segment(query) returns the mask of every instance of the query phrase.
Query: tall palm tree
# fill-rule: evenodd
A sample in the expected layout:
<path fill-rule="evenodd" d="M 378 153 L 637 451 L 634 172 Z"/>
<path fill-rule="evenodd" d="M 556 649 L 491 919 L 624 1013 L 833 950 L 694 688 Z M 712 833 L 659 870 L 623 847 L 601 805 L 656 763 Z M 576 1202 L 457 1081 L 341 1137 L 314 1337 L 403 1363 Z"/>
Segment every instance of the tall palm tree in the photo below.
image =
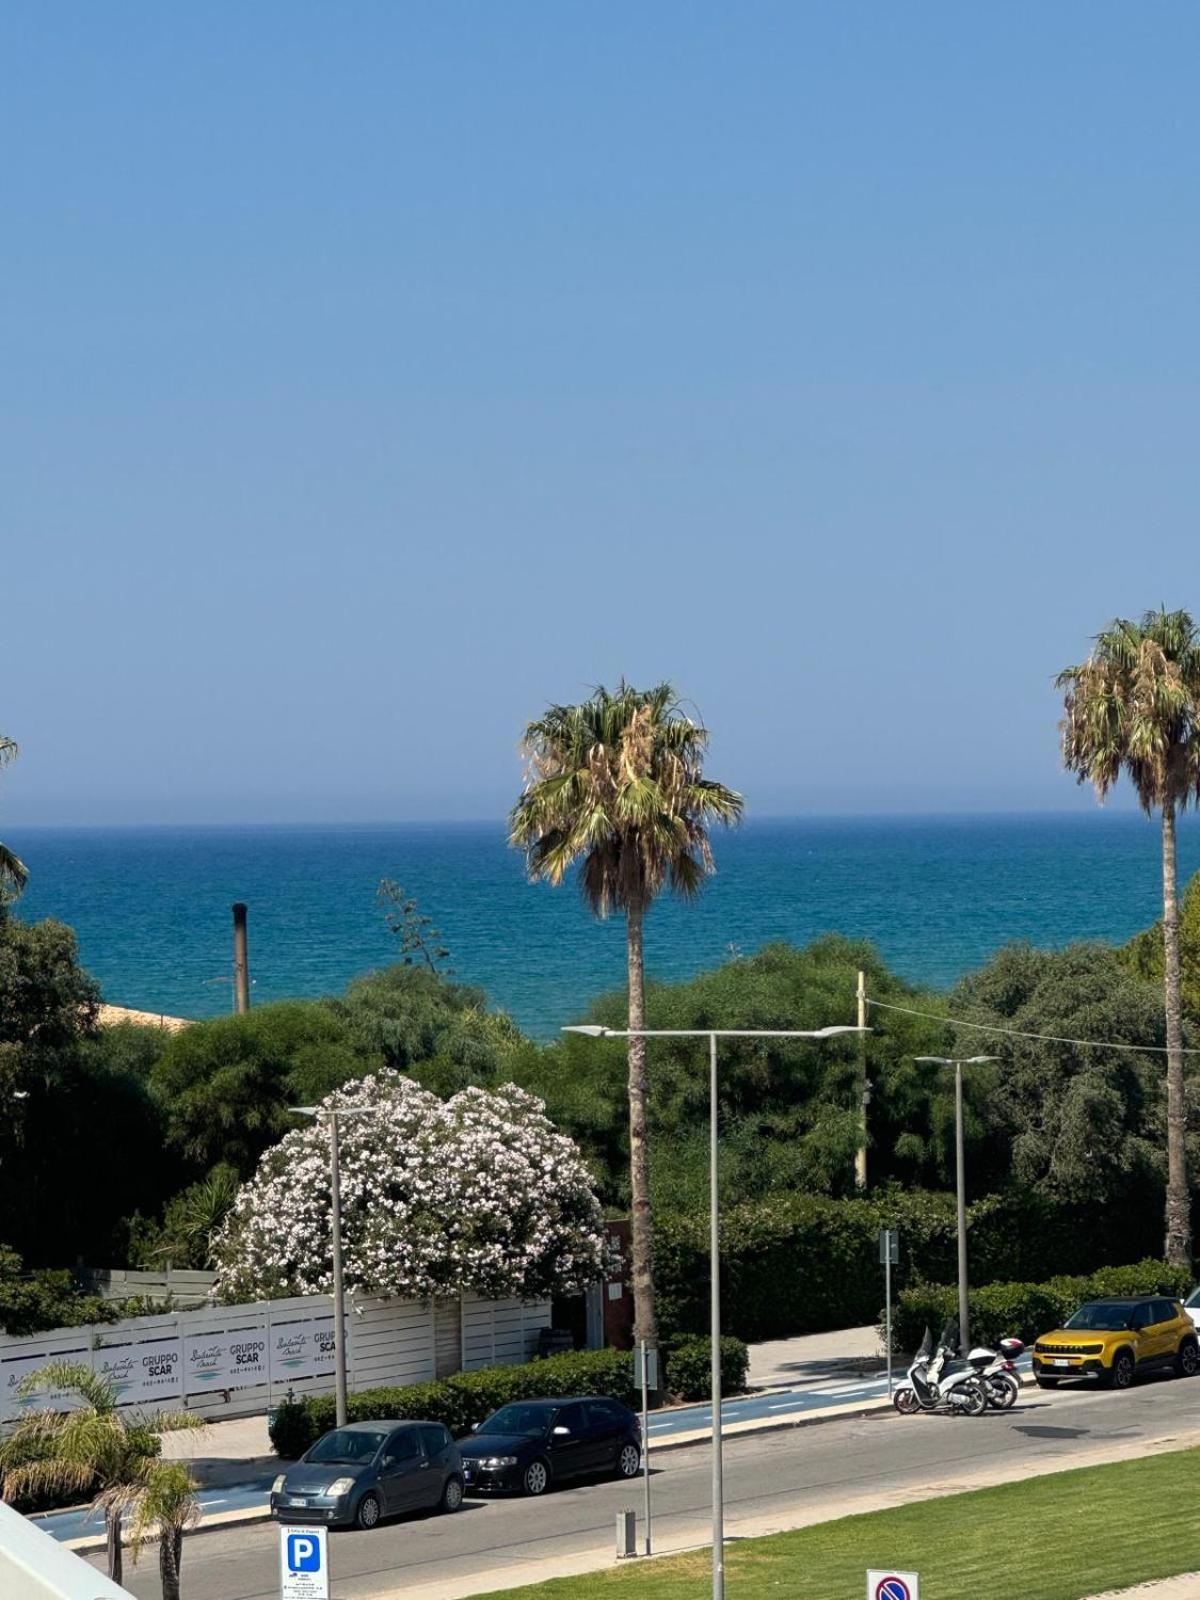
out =
<path fill-rule="evenodd" d="M 133 1417 L 118 1409 L 116 1387 L 83 1364 L 50 1362 L 24 1379 L 20 1388 L 27 1394 L 43 1386 L 67 1393 L 77 1402 L 71 1411 L 40 1409 L 26 1414 L 0 1443 L 0 1491 L 6 1501 L 91 1493 L 94 1506 L 105 1514 L 108 1574 L 119 1586 L 123 1571 L 121 1535 L 124 1517 L 136 1508 L 160 1469 L 158 1433 L 203 1427 L 203 1419 L 190 1412 L 173 1412 Z"/>
<path fill-rule="evenodd" d="M 734 824 L 743 812 L 741 795 L 702 776 L 702 765 L 709 741 L 707 730 L 685 714 L 675 690 L 666 682 L 642 692 L 621 681 L 613 693 L 601 686 L 581 705 L 552 705 L 525 730 L 524 747 L 528 762 L 526 787 L 510 816 L 510 842 L 525 851 L 529 877 L 559 884 L 572 866 L 580 862 L 579 882 L 584 899 L 598 917 L 623 912 L 627 931 L 628 1025 L 632 1029 L 645 1027 L 644 917 L 664 886 L 691 899 L 714 867 L 707 829 L 714 823 Z M 636 1338 L 653 1347 L 657 1342 L 653 1279 L 653 1241 L 647 1142 L 646 1039 L 630 1038 L 628 1045 L 632 1273 Z"/>
<path fill-rule="evenodd" d="M 16 854 L 0 841 L 0 904 L 21 893 L 28 878 L 28 869 Z M 8 764 L 19 753 L 15 741 L 0 734 L 0 769 Z"/>
<path fill-rule="evenodd" d="M 180 1600 L 180 1576 L 184 1530 L 200 1521 L 200 1507 L 195 1494 L 196 1483 L 187 1467 L 180 1462 L 159 1462 L 150 1473 L 136 1503 L 130 1522 L 130 1540 L 135 1566 L 146 1537 L 157 1531 L 162 1600 Z"/>
<path fill-rule="evenodd" d="M 1165 1009 L 1167 1056 L 1167 1135 L 1166 1258 L 1177 1265 L 1191 1264 L 1191 1224 L 1186 1155 L 1187 1113 L 1184 1082 L 1176 854 L 1176 814 L 1200 798 L 1200 630 L 1186 610 L 1145 612 L 1139 622 L 1116 618 L 1097 638 L 1087 660 L 1060 673 L 1055 683 L 1065 691 L 1065 715 L 1062 725 L 1063 762 L 1083 782 L 1091 782 L 1101 800 L 1123 772 L 1128 776 L 1146 814 L 1160 812 L 1162 836 L 1163 928 Z"/>

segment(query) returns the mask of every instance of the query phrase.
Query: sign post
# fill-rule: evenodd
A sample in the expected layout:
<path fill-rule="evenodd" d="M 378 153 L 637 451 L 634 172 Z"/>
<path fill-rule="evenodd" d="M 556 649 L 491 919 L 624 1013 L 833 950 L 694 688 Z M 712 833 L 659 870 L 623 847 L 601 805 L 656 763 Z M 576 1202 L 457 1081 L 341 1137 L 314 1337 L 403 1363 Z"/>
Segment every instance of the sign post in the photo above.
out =
<path fill-rule="evenodd" d="M 917 1573 L 906 1573 L 882 1571 L 867 1571 L 867 1600 L 919 1600 L 919 1580 Z"/>
<path fill-rule="evenodd" d="M 885 1269 L 885 1338 L 888 1394 L 890 1399 L 893 1392 L 891 1318 L 891 1267 L 899 1263 L 899 1240 L 898 1229 L 880 1229 L 879 1240 L 880 1260 Z M 882 1600 L 892 1600 L 885 1596 Z"/>
<path fill-rule="evenodd" d="M 635 1352 L 635 1378 L 641 1394 L 642 1430 L 642 1464 L 644 1491 L 645 1534 L 644 1553 L 648 1556 L 652 1554 L 650 1470 L 649 1460 L 648 1391 L 659 1389 L 658 1374 L 658 1349 L 648 1349 L 644 1340 L 640 1341 Z"/>
<path fill-rule="evenodd" d="M 280 1525 L 280 1600 L 329 1600 L 327 1529 L 322 1525 Z"/>

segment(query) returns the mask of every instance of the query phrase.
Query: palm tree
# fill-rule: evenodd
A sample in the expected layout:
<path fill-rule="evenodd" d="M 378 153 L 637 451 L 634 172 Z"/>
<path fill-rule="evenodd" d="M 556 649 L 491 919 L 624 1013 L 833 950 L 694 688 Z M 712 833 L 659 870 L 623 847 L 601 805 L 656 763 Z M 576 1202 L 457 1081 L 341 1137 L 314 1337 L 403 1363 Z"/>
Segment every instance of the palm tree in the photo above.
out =
<path fill-rule="evenodd" d="M 510 814 L 510 842 L 525 851 L 529 877 L 559 884 L 572 866 L 581 862 L 579 881 L 584 899 L 598 917 L 623 912 L 627 931 L 628 1025 L 632 1029 L 645 1027 L 644 917 L 665 885 L 691 899 L 714 867 L 707 829 L 714 823 L 735 824 L 743 810 L 741 795 L 701 775 L 709 735 L 685 713 L 670 683 L 641 692 L 621 681 L 613 693 L 601 687 L 579 705 L 553 705 L 526 729 L 523 743 L 529 766 L 524 792 Z M 628 1044 L 632 1274 L 636 1339 L 657 1344 L 653 1281 L 653 1243 L 647 1143 L 646 1040 L 631 1037 Z"/>
<path fill-rule="evenodd" d="M 0 904 L 20 894 L 28 879 L 28 869 L 16 854 L 0 841 Z M 18 754 L 18 747 L 12 739 L 0 734 L 0 769 L 8 764 Z"/>
<path fill-rule="evenodd" d="M 1186 1154 L 1187 1113 L 1184 1082 L 1176 854 L 1176 815 L 1200 797 L 1200 631 L 1187 611 L 1147 611 L 1138 622 L 1118 618 L 1097 636 L 1088 660 L 1059 674 L 1055 684 L 1065 691 L 1065 716 L 1061 726 L 1064 764 L 1103 798 L 1124 771 L 1147 814 L 1160 811 L 1162 836 L 1164 986 L 1167 1057 L 1167 1133 L 1166 1258 L 1175 1265 L 1191 1264 L 1191 1226 Z"/>
<path fill-rule="evenodd" d="M 187 1467 L 179 1462 L 159 1462 L 151 1472 L 138 1498 L 130 1522 L 130 1540 L 135 1566 L 146 1537 L 156 1528 L 158 1536 L 162 1600 L 180 1600 L 180 1572 L 184 1530 L 200 1521 L 200 1507 L 195 1495 L 196 1484 Z"/>
<path fill-rule="evenodd" d="M 119 1586 L 123 1569 L 121 1535 L 124 1516 L 137 1505 L 160 1469 L 158 1433 L 204 1427 L 203 1419 L 190 1412 L 157 1413 L 145 1416 L 127 1416 L 118 1409 L 116 1387 L 83 1364 L 51 1362 L 22 1380 L 21 1391 L 27 1394 L 43 1386 L 66 1393 L 79 1403 L 67 1411 L 41 1409 L 27 1413 L 0 1443 L 0 1491 L 6 1501 L 89 1494 L 105 1519 L 108 1573 Z"/>

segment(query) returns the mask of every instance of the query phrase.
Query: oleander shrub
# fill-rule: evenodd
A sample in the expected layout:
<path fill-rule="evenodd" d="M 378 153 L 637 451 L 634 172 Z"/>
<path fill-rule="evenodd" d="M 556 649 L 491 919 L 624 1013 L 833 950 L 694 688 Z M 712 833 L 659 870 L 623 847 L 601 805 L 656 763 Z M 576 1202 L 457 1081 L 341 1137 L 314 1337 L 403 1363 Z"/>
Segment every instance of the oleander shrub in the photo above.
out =
<path fill-rule="evenodd" d="M 631 1353 L 609 1349 L 568 1353 L 522 1364 L 456 1374 L 439 1381 L 399 1387 L 381 1387 L 349 1395 L 348 1417 L 351 1422 L 384 1418 L 411 1418 L 442 1422 L 456 1438 L 463 1436 L 500 1406 L 511 1401 L 578 1393 L 604 1395 L 636 1407 Z M 320 1395 L 280 1405 L 269 1427 L 273 1448 L 284 1459 L 295 1459 L 336 1423 L 334 1396 Z"/>
<path fill-rule="evenodd" d="M 680 1336 L 665 1346 L 665 1381 L 668 1392 L 680 1401 L 705 1400 L 711 1398 L 711 1336 Z M 729 1394 L 744 1391 L 749 1363 L 749 1351 L 743 1340 L 730 1336 L 723 1336 L 720 1341 L 722 1394 Z"/>
<path fill-rule="evenodd" d="M 1190 1270 L 1149 1259 L 1130 1265 L 1106 1267 L 1086 1276 L 1059 1276 L 1042 1283 L 1007 1282 L 980 1286 L 969 1291 L 972 1343 L 994 1346 L 1001 1337 L 1015 1336 L 1029 1343 L 1064 1321 L 1084 1301 L 1106 1295 L 1160 1293 L 1182 1298 L 1191 1290 L 1193 1280 Z M 928 1325 L 935 1337 L 947 1320 L 957 1315 L 957 1288 L 951 1285 L 926 1284 L 903 1290 L 893 1307 L 893 1349 L 905 1354 L 916 1350 Z"/>

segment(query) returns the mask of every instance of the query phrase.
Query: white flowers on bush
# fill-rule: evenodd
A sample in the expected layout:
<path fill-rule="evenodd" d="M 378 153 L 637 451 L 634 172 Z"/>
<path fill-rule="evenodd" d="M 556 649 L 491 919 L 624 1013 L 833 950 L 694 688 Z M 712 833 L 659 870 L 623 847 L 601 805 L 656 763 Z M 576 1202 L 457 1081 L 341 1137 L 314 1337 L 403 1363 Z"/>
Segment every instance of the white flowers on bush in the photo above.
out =
<path fill-rule="evenodd" d="M 345 1278 L 347 1291 L 422 1299 L 470 1290 L 487 1297 L 532 1299 L 583 1289 L 612 1268 L 601 1212 L 578 1148 L 546 1119 L 542 1102 L 510 1084 L 492 1092 L 470 1087 L 444 1102 L 395 1071 L 383 1071 L 348 1085 L 322 1102 L 323 1107 L 372 1107 L 371 1114 L 338 1118 Z M 332 1290 L 329 1120 L 324 1116 L 291 1133 L 265 1154 L 214 1243 L 221 1298 L 228 1303 L 289 1294 L 328 1293 Z"/>

